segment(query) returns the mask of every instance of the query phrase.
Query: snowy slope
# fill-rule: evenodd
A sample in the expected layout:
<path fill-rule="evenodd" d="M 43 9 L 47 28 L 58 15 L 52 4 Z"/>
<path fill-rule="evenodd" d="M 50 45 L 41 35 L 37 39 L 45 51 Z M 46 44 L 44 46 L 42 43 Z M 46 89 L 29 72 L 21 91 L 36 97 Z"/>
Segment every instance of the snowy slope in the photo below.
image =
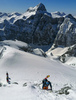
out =
<path fill-rule="evenodd" d="M 0 100 L 76 100 L 76 70 L 73 69 L 66 65 L 62 64 L 58 61 L 53 59 L 52 56 L 46 58 L 34 55 L 30 53 L 21 51 L 16 48 L 14 48 L 10 46 L 6 46 L 4 45 L 5 48 L 2 53 L 2 57 L 0 59 L 0 80 L 2 83 L 7 85 L 6 87 L 2 86 L 1 88 L 0 86 Z M 49 73 L 50 77 L 49 79 L 52 83 L 53 88 L 53 92 L 51 93 L 48 91 L 41 90 L 41 85 L 38 86 L 37 84 L 40 84 L 43 78 L 45 78 Z M 69 95 L 62 94 L 62 95 L 54 92 L 57 91 L 66 86 L 67 86 L 71 87 L 71 89 L 69 91 Z M 9 75 L 11 78 L 11 82 L 16 82 L 19 84 L 12 84 L 8 85 L 5 78 L 6 76 L 6 71 L 8 71 Z M 26 83 L 27 83 L 27 86 L 24 87 L 23 84 Z"/>
<path fill-rule="evenodd" d="M 74 68 L 76 69 L 76 57 L 69 57 L 69 58 L 66 62 L 66 64 L 70 65 Z"/>
<path fill-rule="evenodd" d="M 9 40 L 4 40 L 6 41 L 1 41 L 0 44 L 0 53 L 4 51 L 3 50 L 6 48 L 3 46 L 9 46 L 17 49 L 20 50 L 33 53 L 33 54 L 41 56 L 46 56 L 45 52 L 41 49 L 36 47 L 32 47 L 26 43 L 16 40 L 15 41 Z"/>
<path fill-rule="evenodd" d="M 59 59 L 62 63 L 63 61 L 62 60 L 63 56 L 65 58 L 65 62 L 63 63 L 70 65 L 74 68 L 76 69 L 76 62 L 75 51 L 76 53 L 75 45 L 73 45 L 69 47 L 58 47 L 52 50 L 53 49 L 49 49 L 46 53 L 48 56 L 52 55 L 54 59 Z M 59 58 L 60 56 L 60 60 Z"/>
<path fill-rule="evenodd" d="M 54 55 L 52 56 L 57 56 L 57 57 L 62 55 L 67 52 L 69 47 L 61 48 L 62 47 L 57 47 L 57 48 L 53 50 L 49 49 L 47 52 L 48 55 L 52 53 Z"/>

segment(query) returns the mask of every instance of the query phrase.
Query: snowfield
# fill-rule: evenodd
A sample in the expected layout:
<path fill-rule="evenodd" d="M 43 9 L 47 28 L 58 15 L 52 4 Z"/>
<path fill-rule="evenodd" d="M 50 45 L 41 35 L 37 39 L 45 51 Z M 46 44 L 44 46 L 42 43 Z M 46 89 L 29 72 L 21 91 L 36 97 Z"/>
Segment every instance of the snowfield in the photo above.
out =
<path fill-rule="evenodd" d="M 70 66 L 66 64 L 63 64 L 56 59 L 50 55 L 47 57 L 38 56 L 34 54 L 22 51 L 18 49 L 19 46 L 17 45 L 28 46 L 22 42 L 18 41 L 16 42 L 15 40 L 14 42 L 8 41 L 8 43 L 6 43 L 11 45 L 9 45 L 1 44 L 0 49 L 0 83 L 2 83 L 2 86 L 0 88 L 0 100 L 76 100 L 76 70 L 74 69 Z M 44 90 L 42 90 L 42 83 L 41 85 L 42 79 L 43 79 L 48 75 L 50 75 L 50 78 L 47 80 L 51 81 L 53 88 L 53 92 L 48 91 Z M 6 81 L 6 72 L 8 72 L 11 79 L 11 84 L 7 84 Z M 66 92 L 66 88 L 68 93 L 69 94 L 64 93 Z M 12 45 L 14 46 L 11 46 Z M 37 51 L 38 53 L 38 50 Z M 64 53 L 64 50 L 63 51 Z"/>

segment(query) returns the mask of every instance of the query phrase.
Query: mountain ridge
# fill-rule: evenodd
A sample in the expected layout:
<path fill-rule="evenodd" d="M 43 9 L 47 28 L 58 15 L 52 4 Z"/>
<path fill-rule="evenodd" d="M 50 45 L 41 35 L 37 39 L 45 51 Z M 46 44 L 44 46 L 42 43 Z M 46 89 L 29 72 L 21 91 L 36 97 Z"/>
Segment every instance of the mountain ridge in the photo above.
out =
<path fill-rule="evenodd" d="M 53 47 L 56 47 L 60 45 L 65 46 L 70 46 L 76 43 L 75 39 L 76 35 L 75 32 L 76 34 L 76 27 L 75 29 L 76 23 L 76 19 L 70 14 L 66 15 L 63 11 L 63 13 L 57 12 L 51 13 L 47 12 L 46 8 L 45 7 L 42 3 L 38 4 L 37 6 L 29 8 L 26 12 L 22 14 L 16 13 L 9 14 L 5 13 L 4 14 L 0 13 L 0 15 L 3 17 L 0 17 L 0 41 L 5 40 L 15 40 L 15 39 L 25 42 L 29 44 L 42 45 L 56 45 Z M 68 42 L 68 38 L 70 39 Z M 71 42 L 72 40 L 72 44 Z"/>

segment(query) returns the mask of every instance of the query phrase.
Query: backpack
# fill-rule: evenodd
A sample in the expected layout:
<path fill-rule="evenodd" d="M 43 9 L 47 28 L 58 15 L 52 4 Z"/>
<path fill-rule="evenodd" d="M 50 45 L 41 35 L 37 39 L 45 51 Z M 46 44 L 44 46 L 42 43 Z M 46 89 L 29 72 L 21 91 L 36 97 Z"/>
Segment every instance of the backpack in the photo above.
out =
<path fill-rule="evenodd" d="M 48 79 L 43 79 L 42 82 L 44 84 L 46 84 L 47 80 Z"/>

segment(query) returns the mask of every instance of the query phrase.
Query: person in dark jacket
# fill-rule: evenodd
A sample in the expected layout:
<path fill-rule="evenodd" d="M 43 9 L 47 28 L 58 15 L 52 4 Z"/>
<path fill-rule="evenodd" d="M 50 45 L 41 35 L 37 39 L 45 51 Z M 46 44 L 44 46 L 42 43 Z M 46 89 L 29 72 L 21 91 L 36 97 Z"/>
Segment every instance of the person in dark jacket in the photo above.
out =
<path fill-rule="evenodd" d="M 6 72 L 6 80 L 8 84 L 10 84 L 10 80 L 8 72 Z"/>
<path fill-rule="evenodd" d="M 50 75 L 47 75 L 45 79 L 43 79 L 42 84 L 43 82 L 42 89 L 44 89 L 48 90 L 48 86 L 50 86 L 50 90 L 52 90 L 52 86 L 50 81 L 47 80 L 48 77 L 50 77 Z"/>

